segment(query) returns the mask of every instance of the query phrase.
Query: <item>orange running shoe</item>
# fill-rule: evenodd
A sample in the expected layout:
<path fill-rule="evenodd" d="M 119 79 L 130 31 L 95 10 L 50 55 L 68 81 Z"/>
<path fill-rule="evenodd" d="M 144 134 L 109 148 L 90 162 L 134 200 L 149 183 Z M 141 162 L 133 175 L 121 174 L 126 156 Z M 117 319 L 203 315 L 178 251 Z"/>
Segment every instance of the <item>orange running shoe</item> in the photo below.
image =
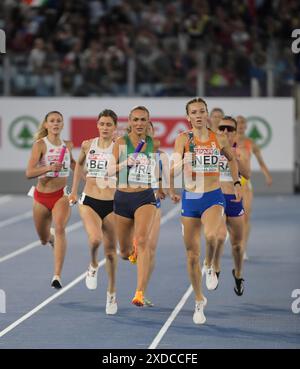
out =
<path fill-rule="evenodd" d="M 136 290 L 136 292 L 134 298 L 132 300 L 132 304 L 133 304 L 139 307 L 143 307 L 145 303 L 144 302 L 144 296 L 143 291 Z"/>
<path fill-rule="evenodd" d="M 136 264 L 137 260 L 137 243 L 135 238 L 133 238 L 133 250 L 132 254 L 128 257 L 128 259 L 132 264 Z"/>

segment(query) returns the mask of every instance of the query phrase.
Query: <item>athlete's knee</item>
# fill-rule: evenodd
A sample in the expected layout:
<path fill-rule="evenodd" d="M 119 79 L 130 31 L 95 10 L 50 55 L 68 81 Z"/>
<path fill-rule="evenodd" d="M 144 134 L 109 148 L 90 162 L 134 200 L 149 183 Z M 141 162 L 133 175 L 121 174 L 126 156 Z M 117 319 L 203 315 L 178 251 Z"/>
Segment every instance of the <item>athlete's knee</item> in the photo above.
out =
<path fill-rule="evenodd" d="M 216 238 L 217 244 L 217 245 L 221 247 L 224 243 L 225 243 L 227 234 L 225 233 L 221 233 L 223 234 L 218 234 Z"/>
<path fill-rule="evenodd" d="M 101 238 L 99 237 L 94 236 L 90 236 L 89 239 L 90 246 L 93 250 L 94 249 L 98 248 L 101 242 Z"/>
<path fill-rule="evenodd" d="M 110 251 L 105 252 L 105 256 L 107 261 L 111 263 L 115 261 L 116 259 L 116 252 L 115 252 L 112 250 Z"/>
<path fill-rule="evenodd" d="M 241 240 L 233 240 L 232 245 L 232 250 L 237 253 L 241 253 L 242 251 L 242 249 Z"/>
<path fill-rule="evenodd" d="M 192 267 L 198 264 L 200 259 L 200 253 L 196 251 L 187 250 L 187 260 L 190 266 L 192 266 Z"/>
<path fill-rule="evenodd" d="M 125 239 L 119 239 L 120 254 L 119 252 L 120 257 L 124 260 L 128 260 L 128 257 L 132 254 L 133 250 L 133 246 L 132 241 L 129 240 L 124 238 Z"/>
<path fill-rule="evenodd" d="M 139 249 L 143 249 L 142 250 L 146 248 L 147 240 L 147 238 L 146 237 L 142 235 L 138 235 L 137 237 L 136 235 L 136 241 Z"/>
<path fill-rule="evenodd" d="M 55 224 L 55 236 L 65 236 L 65 226 L 61 224 L 57 224 L 56 226 Z"/>
<path fill-rule="evenodd" d="M 154 259 L 155 257 L 155 250 L 152 248 L 150 248 L 149 253 L 151 259 Z"/>
<path fill-rule="evenodd" d="M 110 245 L 112 246 L 106 247 L 105 252 L 105 256 L 108 261 L 113 262 L 116 258 L 116 249 L 114 244 Z"/>
<path fill-rule="evenodd" d="M 217 239 L 217 237 L 216 232 L 211 231 L 207 231 L 205 234 L 205 238 L 207 243 L 214 245 L 216 245 Z"/>

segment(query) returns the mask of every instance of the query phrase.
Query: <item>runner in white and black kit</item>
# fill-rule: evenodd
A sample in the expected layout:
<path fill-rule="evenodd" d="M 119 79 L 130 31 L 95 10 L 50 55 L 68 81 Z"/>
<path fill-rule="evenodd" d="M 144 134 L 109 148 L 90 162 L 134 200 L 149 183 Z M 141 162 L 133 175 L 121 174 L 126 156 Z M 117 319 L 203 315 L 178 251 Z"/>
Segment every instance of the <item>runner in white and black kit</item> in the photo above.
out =
<path fill-rule="evenodd" d="M 86 279 L 86 285 L 88 289 L 93 290 L 97 288 L 98 256 L 98 250 L 101 242 L 103 242 L 106 261 L 106 268 L 108 276 L 108 283 L 106 307 L 106 313 L 112 315 L 117 313 L 117 308 L 115 284 L 115 280 L 117 265 L 115 222 L 113 210 L 113 201 L 116 184 L 116 178 L 107 176 L 107 165 L 112 156 L 113 138 L 117 124 L 117 116 L 112 110 L 106 109 L 101 112 L 98 117 L 97 126 L 100 136 L 83 142 L 75 170 L 71 195 L 69 197 L 70 202 L 76 203 L 79 183 L 84 174 L 84 164 L 87 172 L 86 177 L 86 183 L 82 194 L 79 200 L 79 211 L 85 228 L 88 235 L 91 255 L 91 262 L 88 268 Z"/>

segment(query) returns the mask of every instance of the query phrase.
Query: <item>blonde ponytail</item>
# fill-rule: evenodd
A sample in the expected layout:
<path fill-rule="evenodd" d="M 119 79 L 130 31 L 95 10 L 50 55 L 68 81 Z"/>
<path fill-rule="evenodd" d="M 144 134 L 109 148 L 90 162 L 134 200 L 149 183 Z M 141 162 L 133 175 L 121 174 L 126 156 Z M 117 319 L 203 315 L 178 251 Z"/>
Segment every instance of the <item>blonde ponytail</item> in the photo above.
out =
<path fill-rule="evenodd" d="M 48 131 L 44 126 L 44 125 L 46 121 L 45 119 L 40 125 L 38 128 L 38 129 L 34 136 L 34 141 L 37 141 L 44 137 L 46 137 L 48 135 Z"/>
<path fill-rule="evenodd" d="M 38 128 L 38 129 L 34 136 L 34 141 L 37 141 L 42 138 L 47 136 L 48 135 L 48 131 L 46 127 L 45 129 L 45 124 L 49 115 L 55 113 L 61 115 L 62 119 L 63 118 L 62 114 L 60 112 L 56 111 L 49 111 L 51 112 L 47 113 L 43 121 Z"/>

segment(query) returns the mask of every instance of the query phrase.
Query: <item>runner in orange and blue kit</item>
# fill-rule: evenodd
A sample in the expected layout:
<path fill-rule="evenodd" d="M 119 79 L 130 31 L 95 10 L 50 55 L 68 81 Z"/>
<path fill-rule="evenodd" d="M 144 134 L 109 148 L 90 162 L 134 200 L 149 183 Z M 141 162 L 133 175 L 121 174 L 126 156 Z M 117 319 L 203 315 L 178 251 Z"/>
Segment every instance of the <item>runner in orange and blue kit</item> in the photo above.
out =
<path fill-rule="evenodd" d="M 206 243 L 206 253 L 204 265 L 206 270 L 206 285 L 208 289 L 215 289 L 218 284 L 218 280 L 213 267 L 213 259 L 216 248 L 218 230 L 222 221 L 225 205 L 225 200 L 220 187 L 220 180 L 219 163 L 221 152 L 227 157 L 234 182 L 238 182 L 235 186 L 236 201 L 241 201 L 241 191 L 239 181 L 237 164 L 227 139 L 224 135 L 216 134 L 207 128 L 208 111 L 206 103 L 202 98 L 196 98 L 189 101 L 186 105 L 187 120 L 191 123 L 192 129 L 179 135 L 175 142 L 173 164 L 171 168 L 171 186 L 170 195 L 174 202 L 178 202 L 181 197 L 174 192 L 176 177 L 183 172 L 184 176 L 184 189 L 182 193 L 182 231 L 187 253 L 187 261 L 189 274 L 196 298 L 195 310 L 193 320 L 195 324 L 203 324 L 206 320 L 204 313 L 204 307 L 207 302 L 201 291 L 200 252 L 200 233 L 203 226 Z"/>

